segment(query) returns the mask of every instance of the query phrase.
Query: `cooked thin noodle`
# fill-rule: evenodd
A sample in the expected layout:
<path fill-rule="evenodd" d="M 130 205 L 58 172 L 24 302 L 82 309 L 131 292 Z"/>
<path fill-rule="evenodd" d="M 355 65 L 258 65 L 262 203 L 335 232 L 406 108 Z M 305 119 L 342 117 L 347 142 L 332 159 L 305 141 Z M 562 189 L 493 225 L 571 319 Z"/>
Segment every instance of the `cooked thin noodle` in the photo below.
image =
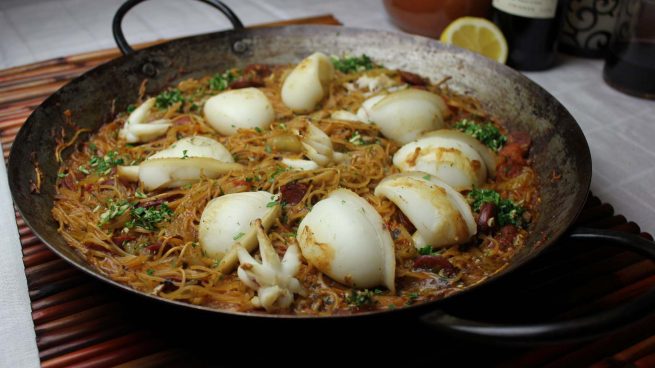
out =
<path fill-rule="evenodd" d="M 279 93 L 282 79 L 289 66 L 274 67 L 262 90 L 273 104 L 277 117 L 269 131 L 242 130 L 229 137 L 220 136 L 206 124 L 198 108 L 211 96 L 207 78 L 183 81 L 177 86 L 193 103 L 175 104 L 154 117 L 172 119 L 174 125 L 161 139 L 138 145 L 126 145 L 117 135 L 127 116 L 123 113 L 104 126 L 85 143 L 75 143 L 81 130 L 69 142 L 63 143 L 56 150 L 57 156 L 72 143 L 76 148 L 60 169 L 56 198 L 52 213 L 65 240 L 100 272 L 139 291 L 156 294 L 164 298 L 222 309 L 247 312 L 256 311 L 250 301 L 255 293 L 243 284 L 234 273 L 224 275 L 217 271 L 218 260 L 206 256 L 198 244 L 198 224 L 205 205 L 212 199 L 227 193 L 262 190 L 278 193 L 281 187 L 291 183 L 304 183 L 308 189 L 298 204 L 285 206 L 282 215 L 267 233 L 281 256 L 290 244 L 296 244 L 295 229 L 314 204 L 339 187 L 350 189 L 370 202 L 383 218 L 394 236 L 397 262 L 396 279 L 397 293 L 383 291 L 368 309 L 382 309 L 440 298 L 479 282 L 506 266 L 525 239 L 526 230 L 520 230 L 517 242 L 508 248 L 489 235 L 478 236 L 470 245 L 448 247 L 440 254 L 461 270 L 453 277 L 414 269 L 413 262 L 418 253 L 396 207 L 391 201 L 373 195 L 374 188 L 383 178 L 398 171 L 390 159 L 399 146 L 383 137 L 375 125 L 329 119 L 330 113 L 337 110 L 355 111 L 367 97 L 360 91 L 347 92 L 343 85 L 356 79 L 363 73 L 339 74 L 320 110 L 307 116 L 295 116 L 281 101 Z M 79 167 L 87 167 L 92 156 L 102 156 L 113 150 L 128 164 L 136 164 L 182 137 L 202 135 L 214 138 L 226 146 L 237 162 L 245 166 L 244 171 L 230 172 L 217 179 L 205 179 L 185 187 L 146 193 L 138 184 L 119 181 L 114 168 L 108 175 L 81 173 Z M 310 171 L 289 171 L 280 162 L 281 157 L 302 158 L 302 154 L 272 150 L 271 145 L 278 137 L 290 135 L 292 131 L 305 129 L 309 119 L 329 135 L 336 150 L 349 153 L 349 161 Z M 333 281 L 304 261 L 297 277 L 310 293 L 306 298 L 297 295 L 291 310 L 284 313 L 323 315 L 358 311 L 346 302 L 350 289 Z M 100 217 L 111 201 L 118 204 L 123 199 L 142 207 L 166 202 L 174 212 L 170 221 L 159 223 L 157 229 L 152 231 L 137 227 L 126 232 L 122 229 L 126 218 L 119 218 L 100 226 Z M 535 175 L 530 167 L 524 167 L 520 175 L 502 182 L 491 181 L 486 184 L 531 210 L 538 199 Z M 426 87 L 445 96 L 455 118 L 465 116 L 477 119 L 490 119 L 475 102 L 448 92 L 446 83 Z M 370 75 L 385 74 L 398 83 L 402 80 L 396 71 L 379 68 L 366 73 Z M 356 132 L 369 144 L 361 145 L 349 140 Z"/>

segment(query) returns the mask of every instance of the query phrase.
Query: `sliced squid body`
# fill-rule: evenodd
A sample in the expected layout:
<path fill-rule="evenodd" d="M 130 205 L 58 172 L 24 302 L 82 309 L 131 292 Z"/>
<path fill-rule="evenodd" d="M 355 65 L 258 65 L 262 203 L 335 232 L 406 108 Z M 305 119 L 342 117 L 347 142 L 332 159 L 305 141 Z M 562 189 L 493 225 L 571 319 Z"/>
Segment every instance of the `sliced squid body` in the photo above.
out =
<path fill-rule="evenodd" d="M 370 114 L 372 107 L 387 96 L 386 94 L 381 94 L 372 97 L 364 101 L 361 106 L 358 110 L 356 115 L 359 121 L 367 123 L 371 123 L 371 119 Z"/>
<path fill-rule="evenodd" d="M 261 90 L 254 88 L 244 88 L 242 89 L 230 90 L 219 94 L 208 99 L 204 106 L 204 114 L 207 121 L 215 130 L 221 134 L 229 136 L 235 134 L 238 129 L 268 129 L 274 118 L 274 110 L 267 96 Z"/>
<path fill-rule="evenodd" d="M 383 285 L 394 291 L 395 263 L 394 245 L 390 234 L 382 218 L 366 200 L 346 189 L 337 189 L 316 204 L 300 223 L 298 230 L 298 241 L 303 257 L 316 268 L 338 282 L 356 288 L 368 288 Z"/>
<path fill-rule="evenodd" d="M 444 118 L 450 113 L 442 97 L 430 92 L 416 89 L 405 89 L 388 94 L 374 96 L 364 102 L 357 114 L 363 121 L 368 121 L 377 125 L 384 136 L 399 143 L 404 144 L 410 142 L 423 133 L 442 128 L 444 124 Z"/>
<path fill-rule="evenodd" d="M 427 245 L 438 248 L 467 242 L 478 230 L 470 207 L 463 196 L 447 184 L 425 173 L 419 172 L 410 172 L 390 176 L 382 180 L 375 189 L 375 195 L 388 198 L 400 209 L 416 228 L 416 232 L 413 236 L 415 247 L 419 249 Z"/>
<path fill-rule="evenodd" d="M 302 144 L 306 156 L 313 161 L 319 166 L 325 166 L 334 160 L 335 153 L 329 136 L 314 124 L 308 121 L 307 129 L 302 138 Z"/>
<path fill-rule="evenodd" d="M 400 89 L 406 87 L 406 85 L 397 83 L 385 74 L 380 74 L 376 76 L 372 76 L 367 74 L 364 74 L 355 81 L 351 83 L 344 84 L 345 88 L 350 91 L 360 90 L 363 91 L 365 96 L 377 93 L 383 91 L 391 91 Z"/>
<path fill-rule="evenodd" d="M 201 136 L 194 136 L 181 139 L 165 149 L 156 153 L 145 160 L 139 166 L 124 166 L 118 168 L 118 175 L 125 179 L 133 181 L 141 181 L 146 190 L 153 190 L 161 188 L 172 188 L 194 183 L 203 177 L 216 178 L 230 171 L 239 170 L 243 167 L 235 162 L 227 149 L 221 144 L 213 139 Z"/>
<path fill-rule="evenodd" d="M 328 93 L 330 83 L 334 75 L 334 68 L 329 57 L 321 53 L 317 52 L 302 60 L 289 74 L 284 81 L 281 90 L 281 97 L 284 104 L 296 113 L 307 113 L 313 111 L 320 102 Z"/>
<path fill-rule="evenodd" d="M 283 158 L 282 162 L 288 167 L 299 170 L 313 170 L 327 165 L 332 162 L 341 162 L 346 156 L 342 153 L 334 151 L 332 142 L 329 136 L 309 120 L 307 120 L 305 128 L 302 131 L 294 129 L 293 132 L 299 138 L 303 153 L 309 160 L 303 159 L 287 158 Z"/>
<path fill-rule="evenodd" d="M 332 119 L 336 120 L 349 121 L 364 122 L 368 122 L 366 119 L 366 121 L 361 118 L 357 115 L 351 112 L 343 110 L 340 110 L 333 112 L 330 117 Z"/>
<path fill-rule="evenodd" d="M 235 162 L 231 154 L 222 144 L 211 138 L 200 136 L 192 136 L 190 137 L 182 138 L 167 148 L 156 153 L 151 156 L 147 159 L 198 157 L 204 157 L 213 159 L 224 162 Z"/>
<path fill-rule="evenodd" d="M 146 190 L 150 191 L 162 188 L 173 188 L 195 183 L 204 177 L 211 179 L 217 178 L 232 171 L 241 170 L 242 166 L 235 163 L 227 163 L 208 158 L 200 157 L 196 157 L 183 160 L 178 158 L 167 158 L 147 160 L 143 162 L 139 165 L 139 179 Z"/>
<path fill-rule="evenodd" d="M 225 273 L 232 271 L 236 264 L 237 256 L 236 244 L 238 243 L 248 251 L 253 251 L 257 245 L 256 229 L 253 222 L 257 219 L 261 219 L 264 229 L 268 229 L 279 215 L 281 207 L 277 204 L 269 205 L 277 200 L 277 196 L 265 191 L 247 192 L 228 194 L 215 198 L 208 203 L 202 213 L 199 226 L 199 243 L 208 256 L 221 259 L 219 270 Z"/>
<path fill-rule="evenodd" d="M 474 138 L 460 131 L 443 129 L 426 134 L 415 141 L 404 145 L 396 153 L 393 158 L 393 164 L 402 171 L 423 171 L 435 176 L 458 191 L 469 190 L 486 182 L 488 176 L 495 176 L 496 156 L 490 149 Z"/>
<path fill-rule="evenodd" d="M 271 312 L 286 309 L 293 303 L 294 294 L 306 295 L 306 291 L 295 277 L 301 266 L 299 249 L 296 245 L 289 245 L 282 260 L 279 257 L 266 233 L 259 218 L 255 223 L 261 258 L 261 263 L 250 255 L 247 249 L 240 245 L 236 246 L 240 265 L 237 271 L 238 278 L 248 287 L 257 291 L 257 295 L 250 300 L 255 307 L 262 307 Z"/>
<path fill-rule="evenodd" d="M 137 143 L 148 142 L 160 137 L 165 134 L 172 125 L 171 121 L 167 119 L 162 119 L 149 122 L 145 122 L 149 118 L 149 113 L 155 103 L 155 98 L 150 98 L 136 108 L 128 117 L 125 124 L 119 132 L 119 137 L 126 140 L 127 143 Z"/>
<path fill-rule="evenodd" d="M 300 170 L 311 170 L 318 169 L 319 165 L 315 162 L 310 160 L 298 159 L 283 158 L 282 163 L 289 167 L 293 169 Z"/>

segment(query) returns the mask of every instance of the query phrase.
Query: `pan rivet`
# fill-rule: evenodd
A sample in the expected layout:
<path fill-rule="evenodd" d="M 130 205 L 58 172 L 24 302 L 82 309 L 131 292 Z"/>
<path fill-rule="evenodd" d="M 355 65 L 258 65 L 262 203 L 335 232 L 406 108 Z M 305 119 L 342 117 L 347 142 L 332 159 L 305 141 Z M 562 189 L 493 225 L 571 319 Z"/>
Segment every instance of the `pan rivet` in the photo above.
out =
<path fill-rule="evenodd" d="M 142 73 L 149 77 L 153 77 L 156 76 L 157 72 L 157 71 L 156 67 L 152 64 L 148 62 L 142 65 Z"/>
<path fill-rule="evenodd" d="M 248 47 L 246 43 L 240 40 L 233 43 L 233 51 L 237 53 L 243 53 L 248 50 L 247 49 Z"/>

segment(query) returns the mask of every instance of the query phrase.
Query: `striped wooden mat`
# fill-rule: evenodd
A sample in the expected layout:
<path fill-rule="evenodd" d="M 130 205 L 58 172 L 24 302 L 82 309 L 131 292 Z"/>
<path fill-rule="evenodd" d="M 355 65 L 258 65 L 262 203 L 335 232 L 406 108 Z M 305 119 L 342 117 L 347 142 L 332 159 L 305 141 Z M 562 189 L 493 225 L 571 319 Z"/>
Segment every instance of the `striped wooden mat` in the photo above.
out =
<path fill-rule="evenodd" d="M 307 330 L 307 324 L 280 328 L 280 324 L 269 326 L 259 322 L 225 320 L 205 315 L 196 315 L 140 299 L 101 283 L 70 266 L 47 249 L 16 214 L 22 246 L 40 358 L 43 367 L 127 367 L 249 365 L 258 362 L 280 365 L 305 355 L 322 362 L 332 359 L 345 363 L 357 360 L 350 354 L 357 354 L 369 362 L 398 360 L 408 363 L 443 365 L 553 366 L 642 367 L 655 366 L 655 314 L 610 335 L 590 342 L 558 345 L 529 349 L 509 349 L 467 342 L 455 342 L 406 320 L 370 325 L 352 323 L 330 328 L 324 323 L 319 330 Z M 527 268 L 486 292 L 494 296 L 471 304 L 462 311 L 482 319 L 519 322 L 548 320 L 592 313 L 629 300 L 655 284 L 655 266 L 637 255 L 612 248 L 601 243 L 576 244 L 560 242 Z M 0 71 L 0 135 L 5 161 L 15 136 L 28 115 L 42 101 L 72 78 L 119 55 L 118 50 L 107 50 L 56 59 Z M 591 196 L 577 224 L 640 234 L 638 225 L 614 214 L 612 207 Z M 285 22 L 282 24 L 339 24 L 331 15 Z M 361 352 L 355 348 L 364 341 L 375 341 L 381 337 L 388 337 L 378 349 Z M 321 330 L 342 336 L 321 339 Z M 252 353 L 236 353 L 242 349 L 249 349 Z M 311 361 L 296 360 L 297 365 Z"/>

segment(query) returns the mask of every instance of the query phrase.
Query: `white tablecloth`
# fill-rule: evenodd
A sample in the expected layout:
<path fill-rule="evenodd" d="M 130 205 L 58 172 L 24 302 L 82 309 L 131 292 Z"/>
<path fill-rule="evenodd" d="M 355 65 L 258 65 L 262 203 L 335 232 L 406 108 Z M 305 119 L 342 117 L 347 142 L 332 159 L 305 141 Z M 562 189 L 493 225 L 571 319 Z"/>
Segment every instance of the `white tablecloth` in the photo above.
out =
<path fill-rule="evenodd" d="M 571 112 L 583 129 L 590 146 L 593 159 L 592 191 L 605 201 L 613 204 L 617 212 L 640 224 L 644 231 L 655 232 L 655 144 L 655 102 L 633 98 L 614 91 L 602 81 L 602 61 L 562 57 L 560 65 L 548 71 L 527 73 L 529 77 L 555 95 Z M 65 55 L 113 47 L 110 26 L 113 13 L 124 0 L 1 0 L 0 5 L 0 69 Z M 38 359 L 20 250 L 4 165 L 0 169 L 0 318 L 0 366 L 7 367 L 37 366 Z M 345 26 L 397 30 L 386 17 L 380 0 L 266 0 L 225 0 L 247 25 L 304 16 L 333 13 Z M 190 0 L 158 0 L 142 4 L 129 13 L 124 22 L 127 38 L 132 43 L 208 32 L 229 27 L 228 21 L 206 5 Z"/>

